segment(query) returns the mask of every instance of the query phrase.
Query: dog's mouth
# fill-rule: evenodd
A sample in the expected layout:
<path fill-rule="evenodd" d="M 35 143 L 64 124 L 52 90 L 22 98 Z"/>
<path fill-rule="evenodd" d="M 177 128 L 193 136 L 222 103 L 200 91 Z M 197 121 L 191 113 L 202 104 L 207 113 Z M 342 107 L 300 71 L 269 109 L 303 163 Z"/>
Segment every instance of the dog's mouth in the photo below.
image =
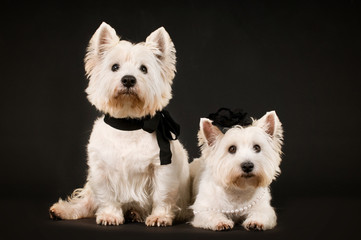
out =
<path fill-rule="evenodd" d="M 118 101 L 127 101 L 140 100 L 139 96 L 136 90 L 132 88 L 128 88 L 130 89 L 121 89 L 114 92 L 113 98 L 117 100 Z"/>
<path fill-rule="evenodd" d="M 246 179 L 251 178 L 255 176 L 253 173 L 243 173 L 241 176 L 241 177 Z"/>
<path fill-rule="evenodd" d="M 123 95 L 124 96 L 133 96 L 137 97 L 138 95 L 134 89 L 130 88 L 126 89 L 119 90 L 117 93 L 117 96 Z"/>

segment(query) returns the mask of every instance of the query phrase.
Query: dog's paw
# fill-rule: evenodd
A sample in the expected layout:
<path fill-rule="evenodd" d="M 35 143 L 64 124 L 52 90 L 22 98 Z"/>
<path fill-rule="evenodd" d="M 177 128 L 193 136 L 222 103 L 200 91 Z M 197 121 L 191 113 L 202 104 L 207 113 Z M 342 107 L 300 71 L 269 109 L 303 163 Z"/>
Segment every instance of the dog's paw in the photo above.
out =
<path fill-rule="evenodd" d="M 125 219 L 128 221 L 135 222 L 144 222 L 143 218 L 141 216 L 137 211 L 133 210 L 128 210 L 130 211 L 127 211 L 125 215 Z"/>
<path fill-rule="evenodd" d="M 145 222 L 146 225 L 149 226 L 159 226 L 157 227 L 164 226 L 171 226 L 172 224 L 172 218 L 168 216 L 155 215 L 151 215 L 149 216 L 148 216 Z"/>
<path fill-rule="evenodd" d="M 122 216 L 109 213 L 99 213 L 101 214 L 97 214 L 96 221 L 97 224 L 106 226 L 115 225 L 119 225 L 124 223 L 124 217 L 122 217 Z"/>
<path fill-rule="evenodd" d="M 254 213 L 242 223 L 242 225 L 246 230 L 261 231 L 267 230 L 271 229 L 275 227 L 277 223 L 277 219 L 275 214 L 274 213 L 273 208 L 272 211 L 268 213 L 270 214 L 260 213 Z"/>
<path fill-rule="evenodd" d="M 220 231 L 229 230 L 233 228 L 234 224 L 232 221 L 222 221 L 218 223 L 212 230 L 216 231 Z"/>
<path fill-rule="evenodd" d="M 249 231 L 261 231 L 265 230 L 264 226 L 265 225 L 256 221 L 248 221 L 244 223 L 243 224 L 244 228 Z"/>
<path fill-rule="evenodd" d="M 59 202 L 54 204 L 49 210 L 49 215 L 51 219 L 56 220 L 60 220 L 64 219 L 69 220 L 78 219 L 79 217 L 69 203 L 64 201 L 59 201 Z"/>
<path fill-rule="evenodd" d="M 62 219 L 61 214 L 62 216 L 61 211 L 58 210 L 60 209 L 57 209 L 56 205 L 53 205 L 49 210 L 49 215 L 52 220 L 60 220 Z"/>

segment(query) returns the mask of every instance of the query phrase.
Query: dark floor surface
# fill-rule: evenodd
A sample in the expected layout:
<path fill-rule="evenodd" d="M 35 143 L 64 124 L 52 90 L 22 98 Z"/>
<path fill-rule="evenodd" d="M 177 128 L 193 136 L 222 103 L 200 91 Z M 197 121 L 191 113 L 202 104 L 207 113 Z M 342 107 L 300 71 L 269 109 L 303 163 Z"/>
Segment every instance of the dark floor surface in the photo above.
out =
<path fill-rule="evenodd" d="M 339 197 L 335 198 L 326 197 L 310 198 L 301 198 L 291 198 L 280 205 L 276 209 L 278 216 L 278 225 L 275 229 L 263 232 L 248 232 L 238 225 L 233 230 L 222 232 L 214 232 L 206 230 L 194 228 L 188 224 L 183 223 L 164 228 L 148 227 L 140 223 L 129 223 L 119 226 L 100 226 L 95 223 L 95 219 L 86 219 L 71 221 L 53 221 L 49 219 L 47 211 L 50 204 L 49 202 L 29 200 L 0 200 L 1 221 L 0 230 L 0 239 L 23 239 L 32 237 L 32 239 L 122 239 L 128 238 L 131 239 L 179 239 L 222 239 L 226 240 L 235 239 L 361 239 L 361 199 L 348 197 L 343 198 Z"/>

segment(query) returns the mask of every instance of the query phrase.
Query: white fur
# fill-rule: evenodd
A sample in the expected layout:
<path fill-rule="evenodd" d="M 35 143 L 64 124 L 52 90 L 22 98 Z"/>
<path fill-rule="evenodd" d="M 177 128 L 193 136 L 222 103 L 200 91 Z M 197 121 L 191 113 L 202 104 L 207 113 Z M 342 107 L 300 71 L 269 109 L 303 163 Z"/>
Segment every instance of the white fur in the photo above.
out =
<path fill-rule="evenodd" d="M 269 112 L 258 121 L 254 120 L 252 125 L 248 127 L 235 126 L 223 134 L 217 127 L 213 126 L 210 120 L 204 118 L 200 120 L 199 142 L 202 148 L 202 155 L 199 159 L 195 159 L 191 165 L 191 175 L 193 187 L 194 204 L 190 207 L 196 212 L 191 224 L 196 227 L 214 230 L 223 230 L 233 228 L 235 222 L 243 222 L 243 226 L 247 229 L 253 229 L 264 230 L 273 228 L 276 224 L 276 214 L 270 204 L 271 197 L 268 187 L 270 184 L 280 172 L 279 165 L 281 161 L 282 127 L 275 112 Z M 226 214 L 214 210 L 233 210 L 238 209 L 254 201 L 258 196 L 262 196 L 262 192 L 265 192 L 262 198 L 251 208 L 239 214 Z M 246 178 L 240 164 L 248 160 L 254 164 L 253 177 Z M 233 144 L 238 150 L 233 154 L 227 151 Z M 261 151 L 258 153 L 252 148 L 256 143 L 261 147 Z"/>
<path fill-rule="evenodd" d="M 128 131 L 117 130 L 106 124 L 101 117 L 95 121 L 88 145 L 88 164 L 89 168 L 87 182 L 83 189 L 77 189 L 67 201 L 60 200 L 50 208 L 50 213 L 53 218 L 74 219 L 96 216 L 96 223 L 104 225 L 118 225 L 124 223 L 126 214 L 130 213 L 132 221 L 144 221 L 149 226 L 164 226 L 171 225 L 176 214 L 180 220 L 186 218 L 185 210 L 189 201 L 189 173 L 187 153 L 179 141 L 171 141 L 172 163 L 167 165 L 160 165 L 159 152 L 159 147 L 154 133 L 149 133 L 142 130 Z M 140 118 L 149 114 L 154 115 L 156 111 L 161 110 L 166 106 L 171 98 L 171 86 L 175 73 L 175 51 L 173 43 L 164 28 L 160 28 L 154 32 L 147 38 L 146 42 L 135 44 L 119 39 L 114 30 L 107 23 L 102 23 L 90 41 L 85 60 L 85 68 L 90 81 L 86 91 L 90 102 L 99 110 L 117 118 Z M 121 83 L 121 78 L 126 75 L 133 75 L 137 80 L 136 85 L 129 91 Z M 119 64 L 120 69 L 114 73 L 111 69 L 113 64 Z M 140 65 L 145 65 L 149 71 L 145 74 L 140 71 Z"/>

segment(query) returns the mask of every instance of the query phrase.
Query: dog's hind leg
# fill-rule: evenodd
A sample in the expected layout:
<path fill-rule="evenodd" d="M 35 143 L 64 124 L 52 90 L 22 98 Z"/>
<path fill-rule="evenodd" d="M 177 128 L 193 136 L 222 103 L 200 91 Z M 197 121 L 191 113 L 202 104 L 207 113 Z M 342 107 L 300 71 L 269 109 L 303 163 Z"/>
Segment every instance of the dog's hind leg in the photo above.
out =
<path fill-rule="evenodd" d="M 50 218 L 56 220 L 63 219 L 72 220 L 76 219 L 92 217 L 94 216 L 95 206 L 91 190 L 85 184 L 85 187 L 81 189 L 76 189 L 68 199 L 66 200 L 59 199 L 59 201 L 51 206 L 49 210 Z"/>

